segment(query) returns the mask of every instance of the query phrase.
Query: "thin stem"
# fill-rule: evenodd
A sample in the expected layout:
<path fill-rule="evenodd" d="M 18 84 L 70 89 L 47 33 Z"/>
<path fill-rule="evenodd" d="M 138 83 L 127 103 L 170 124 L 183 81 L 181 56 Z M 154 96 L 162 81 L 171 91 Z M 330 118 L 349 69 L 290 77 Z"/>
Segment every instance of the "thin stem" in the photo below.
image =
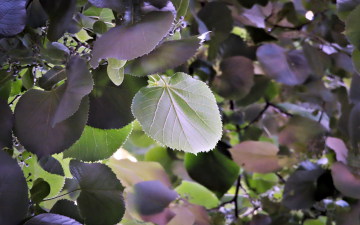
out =
<path fill-rule="evenodd" d="M 247 130 L 250 126 L 260 120 L 262 116 L 267 110 L 269 108 L 270 104 L 269 102 L 266 102 L 266 105 L 264 107 L 253 120 L 250 121 L 248 125 L 243 128 L 243 130 Z"/>
<path fill-rule="evenodd" d="M 235 191 L 235 195 L 233 200 L 234 202 L 235 210 L 234 215 L 235 213 L 235 218 L 238 218 L 239 217 L 238 212 L 238 196 L 241 184 L 241 175 L 239 175 L 237 179 L 236 189 Z"/>
<path fill-rule="evenodd" d="M 46 199 L 42 200 L 42 202 L 51 200 L 62 197 L 71 193 L 76 192 L 74 191 L 78 191 L 81 189 L 76 189 L 74 190 L 69 192 L 61 195 Z"/>

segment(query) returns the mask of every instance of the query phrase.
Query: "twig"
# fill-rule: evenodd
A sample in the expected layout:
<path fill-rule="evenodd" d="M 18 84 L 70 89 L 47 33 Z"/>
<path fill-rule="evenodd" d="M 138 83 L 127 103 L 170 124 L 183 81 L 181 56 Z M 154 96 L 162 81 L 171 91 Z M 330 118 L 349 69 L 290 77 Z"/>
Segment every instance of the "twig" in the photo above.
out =
<path fill-rule="evenodd" d="M 269 107 L 270 106 L 269 102 L 266 102 L 266 105 L 264 107 L 253 120 L 250 121 L 248 125 L 243 128 L 243 130 L 247 130 L 251 125 L 260 120 L 262 116 L 266 111 Z"/>
<path fill-rule="evenodd" d="M 267 104 L 277 110 L 283 114 L 285 114 L 287 116 L 291 117 L 295 116 L 293 114 L 288 112 L 279 106 L 273 103 L 269 102 L 267 102 Z"/>
<path fill-rule="evenodd" d="M 10 103 L 7 104 L 10 106 L 22 95 L 17 94 Z"/>
<path fill-rule="evenodd" d="M 51 200 L 62 197 L 71 193 L 76 192 L 74 191 L 78 191 L 81 189 L 76 189 L 74 190 L 64 194 L 60 195 L 50 198 L 42 200 L 42 202 Z"/>
<path fill-rule="evenodd" d="M 235 193 L 234 199 L 233 199 L 235 207 L 235 213 L 234 211 L 235 217 L 236 218 L 238 218 L 239 217 L 238 212 L 238 197 L 239 191 L 241 184 L 241 175 L 239 175 L 237 179 L 237 181 Z"/>

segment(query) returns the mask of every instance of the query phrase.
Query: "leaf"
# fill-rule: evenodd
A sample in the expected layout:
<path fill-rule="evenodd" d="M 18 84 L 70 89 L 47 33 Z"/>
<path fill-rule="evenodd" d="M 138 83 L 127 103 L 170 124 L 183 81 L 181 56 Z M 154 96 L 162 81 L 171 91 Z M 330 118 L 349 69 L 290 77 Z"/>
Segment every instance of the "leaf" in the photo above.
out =
<path fill-rule="evenodd" d="M 14 121 L 13 114 L 10 108 L 5 100 L 0 99 L 0 128 L 1 126 L 0 133 L 0 152 L 4 147 L 11 148 L 12 146 L 12 130 Z"/>
<path fill-rule="evenodd" d="M 60 104 L 56 92 L 45 92 L 35 89 L 31 89 L 22 96 L 16 106 L 15 111 L 15 120 L 14 131 L 20 142 L 25 148 L 27 150 L 36 154 L 40 157 L 49 155 L 61 152 L 70 147 L 78 139 L 79 139 L 87 121 L 87 115 L 89 107 L 88 98 L 84 98 L 81 102 L 79 109 L 76 113 L 69 118 L 57 124 L 53 127 L 51 123 L 48 119 L 50 117 L 55 113 L 55 108 L 52 106 Z"/>
<path fill-rule="evenodd" d="M 191 203 L 204 206 L 208 209 L 214 208 L 215 207 L 219 204 L 219 200 L 216 196 L 215 194 L 210 191 L 205 187 L 197 183 L 183 180 L 181 184 L 177 187 L 175 189 L 176 192 L 181 195 L 182 198 L 186 199 Z"/>
<path fill-rule="evenodd" d="M 44 156 L 46 157 L 42 157 L 38 162 L 39 164 L 43 169 L 49 173 L 54 174 L 56 174 L 61 176 L 65 176 L 64 171 L 62 166 L 58 160 L 51 156 Z"/>
<path fill-rule="evenodd" d="M 67 76 L 67 81 L 65 85 L 58 88 L 58 92 L 63 92 L 60 101 L 52 118 L 52 128 L 58 123 L 63 121 L 73 115 L 78 109 L 81 101 L 84 97 L 90 93 L 93 87 L 93 81 L 90 73 L 87 68 L 85 61 L 79 57 L 75 57 L 77 56 L 71 58 L 66 68 Z M 63 87 L 64 91 L 60 89 Z"/>
<path fill-rule="evenodd" d="M 360 31 L 357 25 L 358 22 L 360 18 L 360 6 L 358 5 L 348 16 L 345 21 L 346 28 L 345 33 L 350 42 L 359 50 L 360 50 Z"/>
<path fill-rule="evenodd" d="M 122 183 L 126 187 L 132 186 L 140 182 L 144 181 L 157 180 L 161 182 L 166 186 L 170 186 L 170 181 L 166 173 L 159 163 L 155 162 L 142 162 L 144 161 L 136 162 L 132 162 L 126 159 L 117 160 L 112 157 L 108 162 L 108 166 L 113 170 L 117 177 Z"/>
<path fill-rule="evenodd" d="M 0 4 L 0 36 L 13 36 L 23 31 L 24 28 L 26 23 L 26 11 L 25 6 L 27 1 L 25 0 L 3 0 Z"/>
<path fill-rule="evenodd" d="M 167 69 L 171 69 L 184 63 L 190 58 L 195 55 L 196 51 L 200 47 L 201 39 L 198 37 L 191 37 L 186 39 L 178 40 L 167 41 L 163 43 L 154 50 L 147 55 L 141 57 L 131 61 L 129 65 L 126 65 L 125 72 L 132 75 L 137 76 L 144 76 L 153 74 L 165 71 Z"/>
<path fill-rule="evenodd" d="M 157 76 L 157 80 L 148 86 L 141 89 L 134 97 L 132 107 L 132 111 L 134 115 L 140 123 L 143 129 L 150 137 L 171 148 L 181 150 L 188 152 L 196 153 L 213 149 L 222 135 L 222 124 L 218 108 L 214 97 L 210 90 L 205 83 L 195 79 L 184 73 L 177 73 L 170 77 L 163 77 Z"/>
<path fill-rule="evenodd" d="M 40 0 L 43 7 L 47 13 L 49 17 L 50 22 L 49 27 L 47 33 L 47 38 L 51 41 L 56 41 L 61 38 L 62 35 L 70 29 L 73 24 L 72 18 L 76 8 L 76 0 L 60 0 L 55 2 L 51 0 Z"/>
<path fill-rule="evenodd" d="M 45 47 L 40 47 L 40 53 L 44 60 L 45 60 L 49 63 L 51 63 L 55 65 L 60 65 L 58 66 L 65 64 L 69 60 L 70 54 L 70 50 L 64 44 L 57 42 L 48 42 L 45 49 Z"/>
<path fill-rule="evenodd" d="M 48 17 L 40 2 L 40 0 L 34 0 L 30 2 L 27 8 L 27 15 L 26 22 L 27 20 L 27 25 L 31 26 L 32 28 L 36 28 L 45 26 L 47 21 Z"/>
<path fill-rule="evenodd" d="M 19 224 L 25 217 L 27 213 L 29 200 L 28 199 L 28 190 L 26 181 L 23 173 L 16 160 L 12 159 L 5 151 L 0 150 L 0 172 L 1 170 L 0 179 L 0 193 L 1 197 L 0 206 L 0 224 L 8 225 L 15 224 Z"/>
<path fill-rule="evenodd" d="M 140 22 L 132 25 L 115 27 L 106 32 L 98 39 L 94 42 L 93 56 L 89 63 L 94 69 L 98 66 L 100 59 L 107 58 L 115 58 L 119 60 L 130 60 L 151 52 L 156 47 L 163 37 L 167 35 L 171 27 L 174 18 L 172 13 L 167 11 L 162 12 L 160 11 L 154 11 L 145 15 Z"/>
<path fill-rule="evenodd" d="M 111 81 L 117 86 L 121 85 L 124 79 L 124 68 L 123 68 L 126 62 L 125 60 L 119 60 L 111 58 L 108 59 L 107 73 Z"/>
<path fill-rule="evenodd" d="M 291 118 L 279 134 L 279 143 L 288 147 L 294 149 L 299 152 L 308 152 L 312 154 L 317 154 L 323 151 L 325 140 L 324 136 L 326 132 L 325 128 L 318 122 L 308 118 L 296 115 Z"/>
<path fill-rule="evenodd" d="M 67 150 L 64 153 L 64 157 L 69 157 L 77 159 L 83 161 L 96 161 L 106 159 L 110 157 L 115 151 L 121 147 L 128 137 L 132 130 L 133 125 L 130 124 L 120 129 L 102 130 L 97 128 L 93 128 L 89 126 L 86 126 L 82 135 L 78 141 Z"/>
<path fill-rule="evenodd" d="M 326 142 L 326 146 L 332 149 L 333 149 L 336 154 L 336 160 L 341 162 L 345 164 L 347 163 L 348 150 L 345 144 L 341 139 L 333 137 L 327 137 Z"/>
<path fill-rule="evenodd" d="M 159 181 L 154 180 L 152 181 L 146 181 L 140 182 L 134 185 L 134 192 L 133 196 L 129 196 L 134 205 L 135 209 L 142 215 L 150 215 L 162 212 L 168 205 L 178 197 L 177 193 L 169 188 Z"/>
<path fill-rule="evenodd" d="M 333 180 L 335 187 L 344 195 L 352 198 L 359 199 L 360 199 L 360 194 L 358 190 L 359 190 L 360 186 L 360 177 L 352 172 L 351 171 L 349 167 L 340 162 L 336 162 L 332 165 L 331 170 Z"/>
<path fill-rule="evenodd" d="M 147 84 L 147 78 L 139 78 L 127 75 L 126 75 L 122 85 L 118 86 L 113 84 L 106 73 L 106 67 L 100 67 L 93 72 L 95 83 L 94 89 L 90 95 L 90 107 L 88 125 L 96 128 L 105 129 L 116 129 L 124 127 L 134 120 L 134 117 L 131 112 L 131 106 L 132 100 L 138 90 Z"/>
<path fill-rule="evenodd" d="M 311 70 L 307 61 L 302 52 L 297 50 L 287 51 L 283 48 L 275 44 L 264 44 L 258 48 L 256 55 L 259 62 L 263 69 L 266 74 L 280 83 L 292 86 L 297 85 L 304 83 L 306 79 L 310 76 Z"/>
<path fill-rule="evenodd" d="M 80 223 L 75 220 L 68 217 L 56 214 L 48 213 L 44 213 L 36 216 L 27 221 L 24 225 L 81 225 Z"/>
<path fill-rule="evenodd" d="M 177 10 L 177 15 L 176 13 L 178 20 L 181 17 L 185 17 L 188 9 L 189 7 L 190 0 L 173 0 L 174 5 Z"/>
<path fill-rule="evenodd" d="M 184 163 L 186 170 L 192 179 L 215 193 L 219 197 L 220 197 L 229 190 L 234 183 L 237 178 L 239 174 L 239 168 L 231 159 L 227 157 L 218 150 L 213 151 L 204 153 L 200 153 L 197 155 L 191 154 L 189 153 L 185 154 Z"/>
<path fill-rule="evenodd" d="M 263 173 L 268 173 L 276 171 L 282 168 L 282 166 L 286 165 L 287 161 L 287 157 L 277 155 L 279 151 L 278 147 L 273 144 L 268 142 L 254 141 L 244 141 L 230 149 L 231 154 L 234 160 L 239 166 L 244 167 L 244 169 L 250 172 Z"/>
<path fill-rule="evenodd" d="M 124 188 L 108 166 L 98 163 L 88 164 L 73 160 L 70 163 L 70 169 L 71 173 L 78 182 L 80 189 L 80 194 L 77 201 L 81 216 L 84 218 L 85 224 L 94 225 L 112 225 L 119 222 L 123 216 L 125 209 L 122 193 Z"/>
<path fill-rule="evenodd" d="M 41 178 L 39 178 L 35 180 L 31 189 L 30 188 L 31 200 L 35 203 L 40 203 L 44 198 L 50 194 L 50 187 L 49 183 L 45 181 Z"/>
<path fill-rule="evenodd" d="M 284 188 L 284 192 L 282 202 L 284 205 L 290 209 L 301 209 L 310 208 L 315 202 L 316 181 L 324 172 L 323 168 L 317 167 L 309 169 L 301 169 L 296 171 L 292 174 L 290 176 L 287 180 Z"/>
<path fill-rule="evenodd" d="M 84 223 L 83 219 L 81 217 L 78 209 L 76 205 L 75 205 L 73 201 L 71 201 L 64 199 L 60 199 L 62 200 L 58 200 L 52 208 L 51 207 L 50 213 L 59 214 L 73 219 L 79 222 Z"/>
<path fill-rule="evenodd" d="M 241 99 L 249 93 L 251 89 L 254 84 L 254 69 L 253 62 L 249 59 L 242 56 L 235 56 L 224 59 L 221 63 L 220 66 L 222 73 L 220 76 L 216 76 L 214 82 L 214 87 L 217 91 L 218 94 L 225 98 L 237 100 Z"/>
<path fill-rule="evenodd" d="M 337 9 L 339 18 L 343 20 L 347 20 L 346 19 L 350 12 L 351 12 L 355 9 L 358 4 L 360 4 L 360 0 L 341 0 L 336 2 Z"/>

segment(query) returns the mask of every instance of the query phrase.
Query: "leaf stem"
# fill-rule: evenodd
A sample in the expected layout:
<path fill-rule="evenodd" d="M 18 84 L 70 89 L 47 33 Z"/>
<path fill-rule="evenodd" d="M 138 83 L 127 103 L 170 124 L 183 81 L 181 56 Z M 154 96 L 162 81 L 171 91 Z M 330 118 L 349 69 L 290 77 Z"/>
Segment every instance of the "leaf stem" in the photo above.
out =
<path fill-rule="evenodd" d="M 50 198 L 42 200 L 42 202 L 51 200 L 62 197 L 71 193 L 76 192 L 74 191 L 78 191 L 81 189 L 77 189 L 73 190 L 67 193 L 60 195 Z"/>

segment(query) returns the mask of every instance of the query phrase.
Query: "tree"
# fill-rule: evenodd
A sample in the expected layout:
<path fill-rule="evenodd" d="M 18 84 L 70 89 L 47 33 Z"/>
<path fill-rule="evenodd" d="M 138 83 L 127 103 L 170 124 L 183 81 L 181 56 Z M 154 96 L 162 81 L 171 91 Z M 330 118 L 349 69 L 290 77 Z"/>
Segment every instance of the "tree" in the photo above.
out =
<path fill-rule="evenodd" d="M 359 116 L 360 52 L 360 1 L 220 0 L 213 1 L 191 0 L 58 0 L 3 0 L 0 4 L 0 197 L 0 225 L 62 224 L 110 225 L 115 224 L 169 224 L 173 225 L 212 224 L 345 224 L 360 224 L 360 195 Z"/>

